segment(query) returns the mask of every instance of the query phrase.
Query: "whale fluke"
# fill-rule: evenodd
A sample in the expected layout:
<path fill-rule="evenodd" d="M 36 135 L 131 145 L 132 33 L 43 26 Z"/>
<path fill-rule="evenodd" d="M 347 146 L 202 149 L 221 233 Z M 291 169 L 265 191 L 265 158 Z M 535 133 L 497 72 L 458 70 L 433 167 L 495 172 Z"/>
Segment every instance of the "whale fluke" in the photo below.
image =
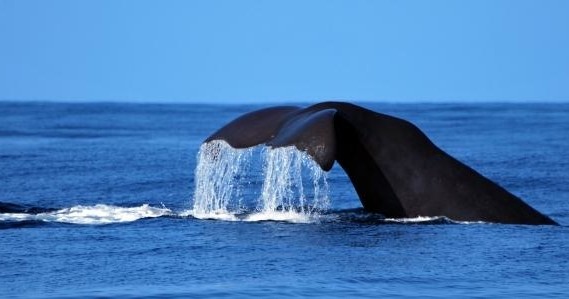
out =
<path fill-rule="evenodd" d="M 408 121 L 369 110 L 349 103 L 337 102 L 325 102 L 304 108 L 289 106 L 274 107 L 251 112 L 232 121 L 203 141 L 223 140 L 235 148 L 245 148 L 263 144 L 273 147 L 296 146 L 299 150 L 307 152 L 326 172 L 331 169 L 336 160 L 344 170 L 353 184 L 363 206 L 367 211 L 380 213 L 389 218 L 428 216 L 445 216 L 456 221 L 479 221 L 518 224 L 556 224 L 553 220 L 529 206 L 519 198 L 440 149 L 418 128 Z"/>

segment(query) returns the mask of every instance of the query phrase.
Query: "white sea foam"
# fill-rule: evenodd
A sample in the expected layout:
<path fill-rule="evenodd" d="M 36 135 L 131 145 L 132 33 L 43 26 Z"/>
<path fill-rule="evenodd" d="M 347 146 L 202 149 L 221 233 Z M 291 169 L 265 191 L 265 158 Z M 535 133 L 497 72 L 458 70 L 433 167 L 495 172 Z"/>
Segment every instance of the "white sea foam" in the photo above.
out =
<path fill-rule="evenodd" d="M 245 212 L 241 213 L 229 213 L 231 212 L 223 213 L 196 213 L 192 210 L 187 210 L 177 215 L 181 217 L 193 217 L 198 219 L 209 220 L 235 221 L 250 222 L 276 221 L 277 222 L 302 223 L 312 223 L 320 221 L 322 217 L 318 214 L 309 215 L 305 213 L 293 211 L 264 211 L 249 213 Z"/>
<path fill-rule="evenodd" d="M 445 217 L 439 216 L 430 217 L 426 216 L 416 216 L 418 217 L 408 218 L 386 218 L 383 220 L 387 222 L 408 223 L 417 223 L 434 221 L 439 220 L 447 220 Z"/>
<path fill-rule="evenodd" d="M 237 215 L 226 211 L 222 211 L 218 210 L 219 211 L 203 212 L 199 212 L 190 211 L 186 213 L 181 214 L 181 216 L 191 216 L 198 219 L 216 220 L 231 221 L 238 221 L 240 220 Z"/>
<path fill-rule="evenodd" d="M 264 211 L 247 215 L 242 221 L 250 222 L 269 221 L 274 221 L 296 223 L 312 223 L 318 221 L 318 215 L 310 215 L 306 213 L 292 211 Z"/>
<path fill-rule="evenodd" d="M 387 222 L 402 223 L 427 223 L 441 221 L 450 223 L 461 224 L 482 224 L 487 222 L 479 221 L 460 221 L 454 220 L 444 216 L 416 216 L 418 217 L 408 218 L 387 218 L 383 220 Z"/>
<path fill-rule="evenodd" d="M 166 208 L 160 208 L 152 207 L 147 204 L 137 207 L 121 207 L 102 204 L 98 204 L 93 206 L 83 206 L 81 205 L 50 212 L 34 214 L 18 213 L 8 213 L 0 214 L 0 221 L 35 221 L 54 222 L 78 224 L 94 224 L 92 225 L 129 222 L 144 218 L 153 218 L 168 215 L 172 215 L 172 211 Z"/>

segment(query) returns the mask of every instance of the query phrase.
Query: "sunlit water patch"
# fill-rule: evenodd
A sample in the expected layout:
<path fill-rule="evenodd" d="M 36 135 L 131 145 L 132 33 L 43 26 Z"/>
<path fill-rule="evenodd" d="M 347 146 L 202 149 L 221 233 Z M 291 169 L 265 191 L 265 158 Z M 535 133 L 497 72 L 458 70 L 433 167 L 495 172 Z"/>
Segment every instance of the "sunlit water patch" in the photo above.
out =
<path fill-rule="evenodd" d="M 292 146 L 280 148 L 263 147 L 260 151 L 253 149 L 234 149 L 224 141 L 213 141 L 202 145 L 199 152 L 195 176 L 195 191 L 193 199 L 193 209 L 185 214 L 201 219 L 264 221 L 312 222 L 319 218 L 320 214 L 328 209 L 330 204 L 328 183 L 326 179 L 326 173 L 305 153 Z M 250 189 L 254 186 L 260 186 L 259 195 L 253 199 L 254 206 L 249 206 L 242 193 L 244 186 Z M 258 155 L 261 161 L 260 165 L 254 162 Z M 261 178 L 249 174 L 261 173 Z"/>

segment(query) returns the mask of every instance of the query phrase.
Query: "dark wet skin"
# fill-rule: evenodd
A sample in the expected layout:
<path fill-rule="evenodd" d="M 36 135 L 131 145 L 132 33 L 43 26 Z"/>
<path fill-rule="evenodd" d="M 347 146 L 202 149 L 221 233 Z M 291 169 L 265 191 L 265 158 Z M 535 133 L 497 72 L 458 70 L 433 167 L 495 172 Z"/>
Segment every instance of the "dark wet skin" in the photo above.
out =
<path fill-rule="evenodd" d="M 479 221 L 514 224 L 557 224 L 553 220 L 529 206 L 519 198 L 438 148 L 420 129 L 408 121 L 372 111 L 352 104 L 339 102 L 324 102 L 305 108 L 288 106 L 268 108 L 246 114 L 227 124 L 204 141 L 224 140 L 235 148 L 245 148 L 263 144 L 274 147 L 295 146 L 301 151 L 305 151 L 327 172 L 336 160 L 351 180 L 363 206 L 367 211 L 380 213 L 387 217 L 445 216 L 456 221 Z"/>

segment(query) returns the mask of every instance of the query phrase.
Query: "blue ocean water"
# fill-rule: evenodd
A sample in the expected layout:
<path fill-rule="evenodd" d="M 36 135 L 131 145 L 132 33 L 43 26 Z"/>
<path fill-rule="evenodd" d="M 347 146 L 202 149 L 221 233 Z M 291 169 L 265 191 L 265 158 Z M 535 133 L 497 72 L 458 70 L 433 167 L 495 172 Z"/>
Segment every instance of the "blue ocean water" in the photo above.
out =
<path fill-rule="evenodd" d="M 445 219 L 386 221 L 379 216 L 363 212 L 347 176 L 336 166 L 327 176 L 329 204 L 316 221 L 236 221 L 199 219 L 186 212 L 193 207 L 196 159 L 201 142 L 218 128 L 241 114 L 262 107 L 247 105 L 174 105 L 100 103 L 82 104 L 0 102 L 0 207 L 6 211 L 0 211 L 0 297 L 8 298 L 164 297 L 168 298 L 333 297 L 518 297 L 568 297 L 569 288 L 569 104 L 362 104 L 371 109 L 407 119 L 415 123 L 441 148 L 500 184 L 558 222 L 560 226 L 503 225 L 482 223 L 459 224 Z M 240 196 L 253 198 L 260 185 L 258 172 Z M 252 212 L 257 206 L 245 200 L 241 205 Z"/>

